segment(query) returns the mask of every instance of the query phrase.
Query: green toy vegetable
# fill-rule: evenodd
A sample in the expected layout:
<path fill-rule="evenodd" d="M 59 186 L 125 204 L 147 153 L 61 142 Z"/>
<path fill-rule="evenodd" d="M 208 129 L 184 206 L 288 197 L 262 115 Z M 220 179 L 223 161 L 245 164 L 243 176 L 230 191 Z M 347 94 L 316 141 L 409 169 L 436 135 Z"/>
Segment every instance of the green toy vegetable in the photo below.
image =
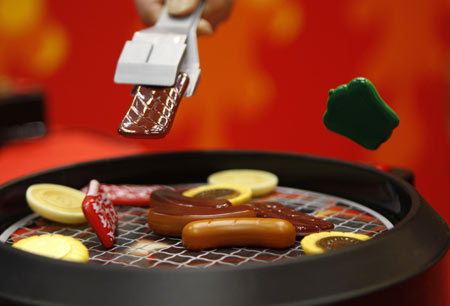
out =
<path fill-rule="evenodd" d="M 327 109 L 323 117 L 324 124 L 330 130 L 349 138 L 367 149 L 374 150 L 378 148 L 381 144 L 389 139 L 392 133 L 393 129 L 397 127 L 399 123 L 399 119 L 395 112 L 387 105 L 379 95 L 373 84 L 368 80 L 364 78 L 355 78 L 349 83 L 330 90 L 327 105 Z"/>

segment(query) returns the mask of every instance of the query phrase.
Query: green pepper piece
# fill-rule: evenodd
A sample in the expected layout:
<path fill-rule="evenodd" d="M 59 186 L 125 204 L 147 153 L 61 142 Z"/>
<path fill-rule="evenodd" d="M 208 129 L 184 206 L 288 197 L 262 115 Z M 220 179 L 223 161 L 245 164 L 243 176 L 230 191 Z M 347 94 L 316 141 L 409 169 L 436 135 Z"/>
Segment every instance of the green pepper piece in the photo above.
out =
<path fill-rule="evenodd" d="M 381 144 L 389 139 L 392 133 L 393 129 L 397 127 L 399 123 L 399 119 L 395 112 L 387 105 L 379 95 L 375 87 L 369 80 L 360 77 L 354 79 L 347 84 L 338 87 L 329 91 L 329 97 L 327 103 L 327 109 L 324 114 L 323 119 L 324 124 L 329 130 L 347 137 L 355 142 L 368 149 L 373 150 L 377 149 Z"/>

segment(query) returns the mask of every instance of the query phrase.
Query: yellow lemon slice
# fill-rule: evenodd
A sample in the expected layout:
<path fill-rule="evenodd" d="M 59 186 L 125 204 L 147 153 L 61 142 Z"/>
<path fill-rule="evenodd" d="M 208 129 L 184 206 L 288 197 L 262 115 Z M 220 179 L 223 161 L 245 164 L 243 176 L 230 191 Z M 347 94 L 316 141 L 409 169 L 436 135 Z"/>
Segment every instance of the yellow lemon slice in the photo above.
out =
<path fill-rule="evenodd" d="M 266 195 L 270 193 L 274 190 L 278 183 L 278 177 L 273 173 L 261 170 L 245 169 L 231 169 L 214 173 L 209 176 L 207 180 L 209 184 L 236 184 L 248 186 L 252 191 L 252 196 L 256 197 Z"/>
<path fill-rule="evenodd" d="M 87 262 L 89 258 L 88 249 L 79 241 L 73 238 L 57 234 L 53 235 L 44 234 L 23 239 L 13 244 L 12 246 L 21 250 L 39 255 L 57 259 L 79 262 Z"/>
<path fill-rule="evenodd" d="M 69 187 L 55 184 L 36 184 L 28 187 L 26 194 L 26 199 L 29 206 L 34 212 L 47 219 L 61 223 L 74 224 L 78 224 L 86 222 L 84 214 L 82 210 L 82 203 L 86 195 L 80 191 Z"/>
<path fill-rule="evenodd" d="M 332 231 L 330 232 L 323 232 L 311 234 L 304 237 L 301 241 L 301 245 L 305 253 L 309 255 L 322 253 L 341 248 L 357 244 L 370 239 L 368 235 L 352 233 L 344 232 Z"/>
<path fill-rule="evenodd" d="M 43 256 L 60 259 L 67 255 L 71 250 L 71 245 L 67 242 L 50 235 L 43 235 L 39 236 L 31 236 L 33 237 L 23 239 L 12 245 L 15 247 L 25 251 Z"/>
<path fill-rule="evenodd" d="M 77 262 L 88 262 L 89 258 L 89 252 L 87 248 L 83 243 L 76 239 L 71 237 L 59 235 L 60 236 L 67 242 L 70 243 L 71 247 L 71 251 L 62 258 L 64 260 L 72 261 Z"/>
<path fill-rule="evenodd" d="M 182 196 L 190 197 L 208 199 L 225 199 L 229 201 L 232 205 L 237 205 L 245 203 L 249 201 L 252 196 L 252 192 L 250 188 L 244 185 L 230 184 L 220 184 L 216 185 L 206 185 L 190 189 L 184 192 Z"/>

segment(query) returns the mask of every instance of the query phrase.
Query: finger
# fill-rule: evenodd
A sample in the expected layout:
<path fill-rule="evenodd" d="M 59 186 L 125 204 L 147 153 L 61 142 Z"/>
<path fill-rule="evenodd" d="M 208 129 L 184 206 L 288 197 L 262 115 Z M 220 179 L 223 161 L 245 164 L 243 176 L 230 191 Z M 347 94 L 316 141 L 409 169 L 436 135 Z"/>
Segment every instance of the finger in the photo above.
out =
<path fill-rule="evenodd" d="M 231 12 L 234 0 L 210 0 L 206 1 L 202 16 L 205 19 L 209 22 L 213 29 L 215 29 L 219 23 L 227 19 Z"/>
<path fill-rule="evenodd" d="M 167 6 L 169 14 L 176 16 L 185 16 L 190 14 L 196 9 L 198 5 L 200 0 L 168 0 L 167 2 Z"/>
<path fill-rule="evenodd" d="M 158 19 L 162 9 L 163 4 L 163 0 L 134 0 L 137 10 L 142 22 L 147 26 L 151 26 L 155 24 Z"/>
<path fill-rule="evenodd" d="M 206 20 L 202 18 L 198 21 L 197 32 L 200 35 L 209 35 L 213 34 L 214 30 L 211 24 Z"/>

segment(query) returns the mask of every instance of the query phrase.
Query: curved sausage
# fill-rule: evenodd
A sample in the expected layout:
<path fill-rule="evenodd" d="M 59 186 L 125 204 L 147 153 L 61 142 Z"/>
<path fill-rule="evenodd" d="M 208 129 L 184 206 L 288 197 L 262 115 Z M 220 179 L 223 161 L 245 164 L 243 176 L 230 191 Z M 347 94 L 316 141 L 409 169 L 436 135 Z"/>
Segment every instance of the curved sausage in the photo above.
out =
<path fill-rule="evenodd" d="M 197 220 L 216 218 L 232 218 L 255 217 L 256 215 L 254 208 L 249 205 L 240 205 L 238 206 L 232 206 L 223 208 L 205 207 L 195 207 L 165 206 L 150 208 L 148 216 L 148 223 L 150 228 L 157 234 L 165 236 L 175 236 L 180 237 L 184 226 L 190 222 Z"/>
<path fill-rule="evenodd" d="M 296 232 L 294 226 L 286 220 L 274 218 L 225 218 L 223 219 L 215 219 L 195 221 L 190 223 L 185 226 L 182 232 L 182 236 L 183 246 L 189 250 L 201 250 L 221 247 L 244 246 L 251 246 L 273 248 L 286 248 L 295 243 L 296 237 Z"/>
<path fill-rule="evenodd" d="M 232 206 L 228 200 L 224 199 L 202 199 L 184 196 L 177 192 L 171 189 L 162 189 L 151 192 L 150 201 L 149 207 L 153 208 L 160 207 L 172 206 L 193 207 L 206 207 L 219 208 L 228 207 Z"/>

